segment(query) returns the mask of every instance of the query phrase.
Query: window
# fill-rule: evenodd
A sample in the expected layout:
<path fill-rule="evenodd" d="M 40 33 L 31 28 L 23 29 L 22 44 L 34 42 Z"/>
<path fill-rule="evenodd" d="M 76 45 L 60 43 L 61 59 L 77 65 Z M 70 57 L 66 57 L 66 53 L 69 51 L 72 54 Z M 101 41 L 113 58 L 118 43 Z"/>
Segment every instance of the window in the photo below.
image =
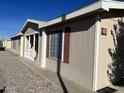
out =
<path fill-rule="evenodd" d="M 60 59 L 62 58 L 62 49 L 63 35 L 62 30 L 56 30 L 58 31 L 53 31 L 51 32 L 50 41 L 50 56 L 51 58 Z"/>

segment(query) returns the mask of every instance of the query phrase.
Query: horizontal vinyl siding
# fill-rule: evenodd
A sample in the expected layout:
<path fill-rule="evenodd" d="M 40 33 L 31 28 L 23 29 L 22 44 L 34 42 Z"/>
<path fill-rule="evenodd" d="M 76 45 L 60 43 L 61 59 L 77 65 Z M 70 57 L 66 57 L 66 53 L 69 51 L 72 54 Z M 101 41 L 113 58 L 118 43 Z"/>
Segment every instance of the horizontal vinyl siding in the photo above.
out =
<path fill-rule="evenodd" d="M 94 22 L 94 17 L 90 17 L 83 19 L 74 21 L 69 24 L 71 26 L 70 41 L 69 60 L 69 64 L 67 64 L 63 62 L 61 64 L 61 71 L 60 69 L 62 76 L 63 76 L 87 88 L 91 89 L 92 87 L 92 78 L 93 62 L 93 58 L 94 42 L 94 27 L 95 29 Z M 57 71 L 57 61 L 53 59 L 45 58 L 47 59 L 46 66 L 49 69 L 55 72 Z M 59 27 L 55 27 L 55 29 L 58 28 L 64 28 L 64 26 L 57 26 Z M 49 30 L 53 31 L 53 27 L 52 30 L 50 28 Z M 65 25 L 67 25 L 66 23 Z"/>

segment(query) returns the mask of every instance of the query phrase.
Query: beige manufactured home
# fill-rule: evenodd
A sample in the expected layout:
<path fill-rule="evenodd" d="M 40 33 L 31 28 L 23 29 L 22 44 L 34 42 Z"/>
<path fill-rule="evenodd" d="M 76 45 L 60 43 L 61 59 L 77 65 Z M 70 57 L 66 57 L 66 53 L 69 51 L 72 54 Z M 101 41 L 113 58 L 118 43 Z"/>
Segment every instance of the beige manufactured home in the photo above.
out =
<path fill-rule="evenodd" d="M 6 49 L 11 49 L 11 39 L 7 39 L 9 40 L 4 40 L 3 43 L 3 47 L 8 48 Z"/>
<path fill-rule="evenodd" d="M 104 0 L 100 0 L 98 1 L 93 3 L 85 7 L 79 9 L 75 11 L 64 15 L 54 19 L 47 22 L 38 21 L 36 20 L 32 20 L 28 19 L 21 30 L 22 35 L 21 38 L 21 42 L 20 55 L 37 62 L 39 66 L 45 69 L 48 69 L 52 71 L 62 75 L 64 77 L 73 81 L 78 84 L 91 90 L 95 91 L 111 84 L 108 77 L 107 73 L 108 69 L 108 65 L 111 61 L 112 60 L 107 49 L 115 47 L 113 45 L 113 39 L 111 34 L 111 30 L 114 30 L 113 25 L 118 25 L 118 20 L 123 20 L 124 18 L 124 2 L 122 1 Z"/>

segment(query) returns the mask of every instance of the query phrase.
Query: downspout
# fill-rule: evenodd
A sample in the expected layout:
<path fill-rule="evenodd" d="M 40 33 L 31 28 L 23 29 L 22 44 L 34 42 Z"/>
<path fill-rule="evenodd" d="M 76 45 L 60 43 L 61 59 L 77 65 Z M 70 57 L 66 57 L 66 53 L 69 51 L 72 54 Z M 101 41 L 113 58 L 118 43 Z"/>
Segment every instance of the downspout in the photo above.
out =
<path fill-rule="evenodd" d="M 100 34 L 101 30 L 100 32 L 101 28 L 100 30 L 101 26 L 100 28 L 100 22 L 101 20 L 100 15 L 96 15 L 96 19 L 95 28 L 95 38 L 94 51 L 94 62 L 93 75 L 93 91 L 96 91 L 97 90 L 97 86 L 98 74 L 98 59 L 99 55 L 98 57 L 99 53 L 99 44 Z"/>

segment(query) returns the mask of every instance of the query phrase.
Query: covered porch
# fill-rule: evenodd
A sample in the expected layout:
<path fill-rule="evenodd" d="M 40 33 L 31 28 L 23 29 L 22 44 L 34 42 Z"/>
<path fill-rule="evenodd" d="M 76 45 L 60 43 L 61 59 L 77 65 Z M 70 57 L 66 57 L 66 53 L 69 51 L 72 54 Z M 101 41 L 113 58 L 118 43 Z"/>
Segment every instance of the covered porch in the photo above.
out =
<path fill-rule="evenodd" d="M 40 64 L 39 61 L 39 56 L 40 50 L 39 52 L 40 43 L 39 45 L 40 41 L 40 39 L 39 41 L 40 37 L 39 33 L 40 35 L 39 30 L 39 25 L 43 25 L 44 23 L 45 22 L 29 19 L 27 19 L 27 20 L 23 26 L 21 30 L 21 32 L 23 35 L 21 37 L 21 45 L 20 52 L 21 50 L 20 55 L 22 57 L 23 57 L 27 58 L 33 61 L 38 64 Z"/>
<path fill-rule="evenodd" d="M 39 34 L 37 33 L 33 34 L 24 36 L 25 40 L 24 38 L 24 44 L 25 42 L 24 47 L 24 57 L 25 57 L 33 61 L 38 61 L 38 43 L 39 39 L 38 41 L 39 37 Z"/>

